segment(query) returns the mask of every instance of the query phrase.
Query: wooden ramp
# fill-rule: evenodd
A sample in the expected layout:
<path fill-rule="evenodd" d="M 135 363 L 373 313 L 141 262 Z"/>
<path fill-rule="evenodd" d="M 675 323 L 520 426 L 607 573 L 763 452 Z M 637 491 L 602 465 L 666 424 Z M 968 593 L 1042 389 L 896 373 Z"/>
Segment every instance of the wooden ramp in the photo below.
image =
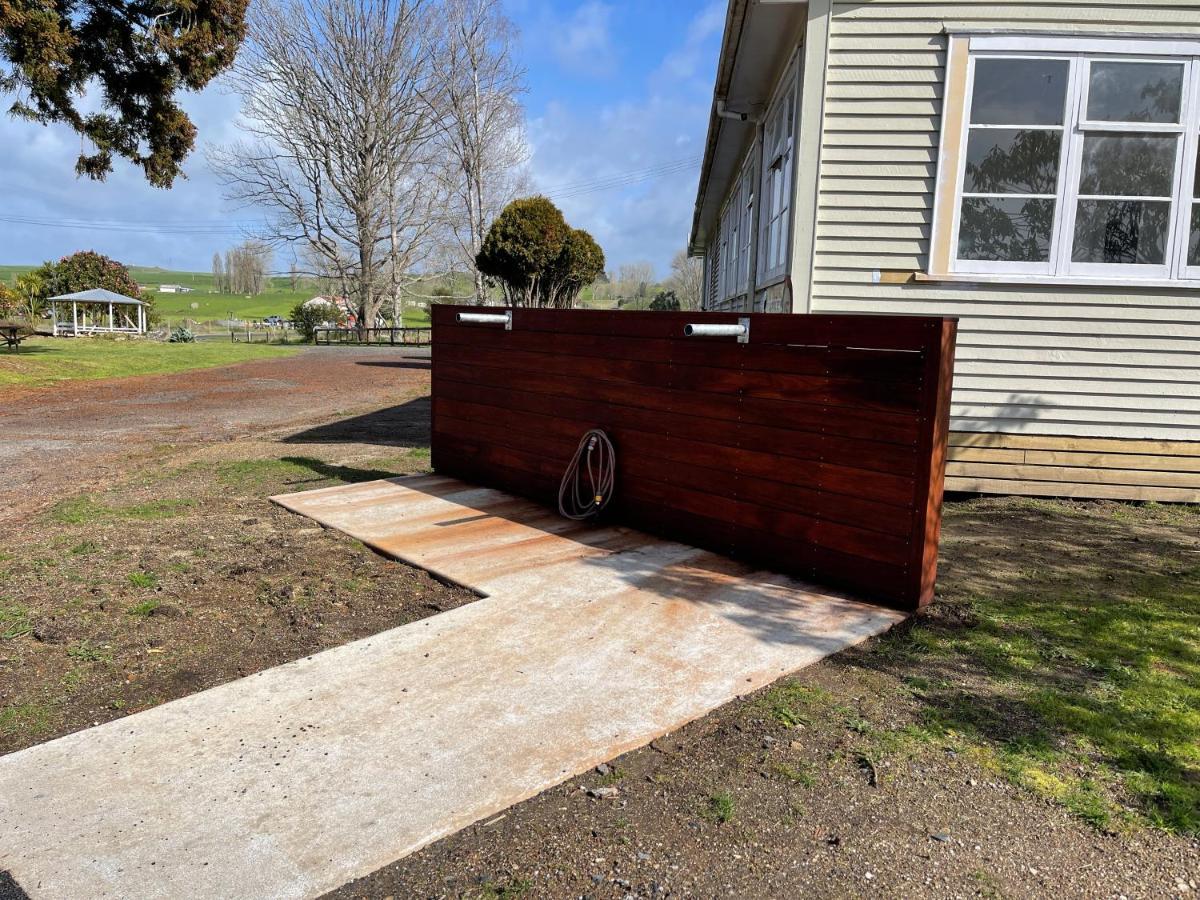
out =
<path fill-rule="evenodd" d="M 596 528 L 570 523 L 526 501 L 437 476 L 374 482 L 275 498 L 282 505 L 486 595 L 475 603 L 0 759 L 0 863 L 32 897 L 312 897 L 343 884 L 694 719 L 747 692 L 895 625 L 904 615 L 823 591 L 692 548 L 621 528 Z"/>

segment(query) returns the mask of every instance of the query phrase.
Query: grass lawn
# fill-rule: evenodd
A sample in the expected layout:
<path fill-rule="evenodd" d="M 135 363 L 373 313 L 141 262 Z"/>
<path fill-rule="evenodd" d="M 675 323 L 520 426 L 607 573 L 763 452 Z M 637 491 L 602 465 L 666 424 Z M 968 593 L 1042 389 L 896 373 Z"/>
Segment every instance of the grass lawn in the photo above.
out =
<path fill-rule="evenodd" d="M 188 344 L 172 344 L 141 340 L 114 340 L 99 338 L 31 338 L 23 343 L 19 353 L 0 351 L 0 386 L 38 387 L 70 380 L 88 380 L 135 375 L 171 373 L 231 364 L 256 359 L 284 356 L 297 352 L 296 348 L 238 343 L 209 342 Z"/>
<path fill-rule="evenodd" d="M 888 636 L 863 661 L 872 668 L 902 675 L 917 708 L 914 718 L 896 729 L 863 725 L 863 754 L 924 754 L 936 747 L 967 754 L 997 775 L 1064 807 L 1104 831 L 1147 825 L 1180 834 L 1200 835 L 1200 511 L 1195 507 L 992 498 L 948 505 L 938 601 L 926 615 Z"/>

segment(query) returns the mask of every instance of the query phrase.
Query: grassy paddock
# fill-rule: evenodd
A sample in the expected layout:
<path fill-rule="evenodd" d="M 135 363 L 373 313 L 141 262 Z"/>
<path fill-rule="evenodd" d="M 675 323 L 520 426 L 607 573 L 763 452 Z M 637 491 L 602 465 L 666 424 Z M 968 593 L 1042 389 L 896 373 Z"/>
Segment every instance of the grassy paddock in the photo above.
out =
<path fill-rule="evenodd" d="M 154 267 L 130 266 L 130 274 L 141 284 L 148 285 L 154 294 L 154 308 L 162 318 L 175 322 L 187 319 L 199 322 L 219 321 L 228 319 L 253 320 L 272 315 L 287 317 L 297 303 L 308 300 L 320 293 L 314 284 L 301 280 L 293 290 L 289 277 L 268 277 L 266 289 L 260 295 L 252 296 L 224 293 L 214 290 L 212 274 L 208 273 L 167 270 Z M 0 265 L 0 282 L 11 284 L 16 277 L 37 267 L 28 265 Z M 428 314 L 422 310 L 412 309 L 405 313 L 405 324 L 414 327 L 428 324 Z M 163 283 L 180 285 L 193 289 L 190 294 L 163 294 L 154 289 Z"/>
<path fill-rule="evenodd" d="M 171 344 L 140 340 L 116 340 L 101 338 L 32 338 L 23 343 L 19 353 L 0 351 L 0 386 L 38 387 L 73 380 L 90 380 L 134 375 L 163 374 L 225 365 L 252 360 L 290 355 L 298 351 L 294 348 L 238 343 L 211 342 L 187 344 Z"/>
<path fill-rule="evenodd" d="M 889 761 L 947 752 L 969 757 L 994 774 L 1068 810 L 1102 831 L 1124 831 L 1147 825 L 1177 834 L 1200 835 L 1200 513 L 1195 507 L 988 498 L 947 505 L 938 599 L 928 611 L 853 657 L 859 671 L 883 676 L 868 683 L 881 711 L 865 715 L 851 699 L 795 680 L 772 688 L 759 700 L 758 709 L 788 727 L 829 725 L 846 728 L 848 748 L 871 772 Z"/>

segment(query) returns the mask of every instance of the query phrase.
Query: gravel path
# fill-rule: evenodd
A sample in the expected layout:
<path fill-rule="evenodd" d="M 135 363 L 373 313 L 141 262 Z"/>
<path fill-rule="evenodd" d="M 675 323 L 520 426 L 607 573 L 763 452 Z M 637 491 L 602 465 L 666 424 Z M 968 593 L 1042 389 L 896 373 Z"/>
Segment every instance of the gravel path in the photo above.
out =
<path fill-rule="evenodd" d="M 68 489 L 106 483 L 167 445 L 224 441 L 281 429 L 314 426 L 311 440 L 337 439 L 339 431 L 351 437 L 356 421 L 363 429 L 385 427 L 389 401 L 398 405 L 428 390 L 428 352 L 387 348 L 309 348 L 294 356 L 181 373 L 96 381 L 69 382 L 57 387 L 0 389 L 0 464 L 5 474 L 0 486 L 0 522 L 30 513 Z M 366 423 L 352 415 L 362 409 L 377 410 Z M 320 424 L 344 419 L 328 430 Z M 305 442 L 303 431 L 294 440 Z"/>

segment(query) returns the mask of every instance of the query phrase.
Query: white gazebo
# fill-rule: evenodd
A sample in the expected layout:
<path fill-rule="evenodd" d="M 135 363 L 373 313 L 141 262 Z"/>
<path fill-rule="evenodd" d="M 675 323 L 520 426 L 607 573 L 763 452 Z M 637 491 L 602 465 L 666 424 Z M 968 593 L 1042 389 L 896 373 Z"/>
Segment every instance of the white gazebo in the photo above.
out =
<path fill-rule="evenodd" d="M 145 309 L 146 305 L 143 301 L 103 289 L 91 289 L 49 298 L 55 336 L 75 336 L 100 333 L 145 334 L 147 325 Z M 70 304 L 70 316 L 68 321 L 66 314 L 66 304 Z"/>

